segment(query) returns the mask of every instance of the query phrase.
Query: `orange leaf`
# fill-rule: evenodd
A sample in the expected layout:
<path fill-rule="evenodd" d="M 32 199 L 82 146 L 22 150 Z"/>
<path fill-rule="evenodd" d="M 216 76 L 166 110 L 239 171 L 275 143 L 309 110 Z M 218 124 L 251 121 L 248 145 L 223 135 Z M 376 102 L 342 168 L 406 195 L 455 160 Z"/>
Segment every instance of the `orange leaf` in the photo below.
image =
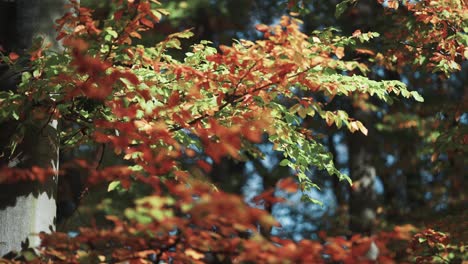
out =
<path fill-rule="evenodd" d="M 13 52 L 12 51 L 9 55 L 9 57 L 12 62 L 16 61 L 19 57 L 19 55 L 17 53 Z"/>
<path fill-rule="evenodd" d="M 140 22 L 144 25 L 150 28 L 153 28 L 154 26 L 153 22 L 148 19 L 143 17 L 143 18 L 140 19 Z"/>
<path fill-rule="evenodd" d="M 285 191 L 285 192 L 292 193 L 297 192 L 298 188 L 298 184 L 297 183 L 293 178 L 289 177 L 278 182 L 277 187 Z"/>
<path fill-rule="evenodd" d="M 362 33 L 359 29 L 355 31 L 354 31 L 352 35 L 354 37 L 360 36 Z"/>
<path fill-rule="evenodd" d="M 359 54 L 365 54 L 373 56 L 375 55 L 375 52 L 371 51 L 373 50 L 365 49 L 361 49 L 358 48 L 354 50 Z"/>
<path fill-rule="evenodd" d="M 337 47 L 335 50 L 335 54 L 339 59 L 343 58 L 345 54 L 344 53 L 344 48 L 342 47 Z"/>
<path fill-rule="evenodd" d="M 269 31 L 269 27 L 267 25 L 263 24 L 259 24 L 255 26 L 257 30 L 261 32 L 265 32 Z"/>

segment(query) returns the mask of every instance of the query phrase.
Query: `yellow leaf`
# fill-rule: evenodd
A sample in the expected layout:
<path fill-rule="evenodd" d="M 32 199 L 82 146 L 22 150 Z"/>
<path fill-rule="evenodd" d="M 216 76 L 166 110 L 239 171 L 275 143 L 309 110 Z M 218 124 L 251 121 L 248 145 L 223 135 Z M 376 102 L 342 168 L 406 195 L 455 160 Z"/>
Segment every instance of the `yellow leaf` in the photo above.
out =
<path fill-rule="evenodd" d="M 363 134 L 367 136 L 368 132 L 368 130 L 360 121 L 356 121 L 357 125 L 359 129 Z"/>
<path fill-rule="evenodd" d="M 344 53 L 344 47 L 337 47 L 335 50 L 335 54 L 339 59 L 343 58 L 345 54 Z"/>
<path fill-rule="evenodd" d="M 198 252 L 192 249 L 186 249 L 185 251 L 185 255 L 186 255 L 192 258 L 193 259 L 198 260 L 204 258 L 204 254 Z"/>
<path fill-rule="evenodd" d="M 353 122 L 350 122 L 349 130 L 353 133 L 358 130 L 359 130 L 359 128 L 356 121 L 351 121 Z"/>

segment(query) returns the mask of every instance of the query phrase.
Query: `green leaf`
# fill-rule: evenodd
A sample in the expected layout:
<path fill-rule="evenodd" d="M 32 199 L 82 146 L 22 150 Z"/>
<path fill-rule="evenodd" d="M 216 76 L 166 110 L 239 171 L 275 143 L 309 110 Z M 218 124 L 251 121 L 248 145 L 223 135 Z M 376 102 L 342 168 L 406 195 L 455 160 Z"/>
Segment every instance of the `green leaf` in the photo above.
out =
<path fill-rule="evenodd" d="M 108 34 L 114 38 L 117 38 L 118 37 L 118 33 L 115 31 L 110 29 L 106 32 L 110 33 Z"/>
<path fill-rule="evenodd" d="M 412 91 L 411 94 L 414 99 L 419 102 L 424 102 L 424 98 L 417 92 L 416 91 Z"/>
<path fill-rule="evenodd" d="M 345 12 L 349 5 L 350 5 L 356 1 L 357 0 L 345 0 L 336 5 L 335 17 L 338 18 Z"/>
<path fill-rule="evenodd" d="M 302 195 L 301 200 L 301 201 L 306 202 L 311 202 L 315 204 L 317 204 L 321 206 L 323 206 L 323 202 L 320 201 L 316 199 L 309 197 L 311 196 L 306 195 Z"/>
<path fill-rule="evenodd" d="M 41 73 L 42 72 L 38 69 L 37 69 L 33 71 L 33 77 L 36 78 L 40 77 Z"/>
<path fill-rule="evenodd" d="M 25 260 L 29 262 L 30 261 L 37 260 L 38 258 L 37 254 L 35 253 L 33 249 L 26 249 L 28 250 L 23 250 L 21 253 L 21 254 L 25 259 Z"/>
<path fill-rule="evenodd" d="M 120 186 L 120 181 L 112 181 L 109 185 L 107 191 L 109 192 L 114 190 Z"/>
<path fill-rule="evenodd" d="M 177 38 L 171 38 L 173 39 L 169 39 L 166 43 L 166 47 L 169 48 L 181 49 L 181 44 L 180 40 L 176 39 Z"/>
<path fill-rule="evenodd" d="M 169 35 L 168 38 L 189 38 L 193 36 L 194 34 L 191 30 L 193 29 L 188 29 L 186 30 L 185 30 L 181 32 L 174 33 Z"/>
<path fill-rule="evenodd" d="M 23 83 L 27 83 L 31 78 L 32 77 L 31 73 L 26 71 L 26 72 L 23 73 L 21 78 L 21 82 Z"/>
<path fill-rule="evenodd" d="M 19 120 L 19 116 L 18 113 L 15 112 L 17 111 L 13 111 L 12 113 L 13 117 L 15 120 Z"/>
<path fill-rule="evenodd" d="M 290 160 L 286 159 L 284 159 L 278 164 L 281 166 L 286 166 L 290 164 L 291 163 Z"/>

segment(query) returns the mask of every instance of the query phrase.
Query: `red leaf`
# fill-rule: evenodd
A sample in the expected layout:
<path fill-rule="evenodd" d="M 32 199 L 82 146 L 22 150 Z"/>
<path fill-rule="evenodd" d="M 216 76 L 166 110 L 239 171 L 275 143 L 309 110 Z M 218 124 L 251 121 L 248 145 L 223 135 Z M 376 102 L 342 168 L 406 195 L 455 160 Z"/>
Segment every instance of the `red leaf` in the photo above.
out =
<path fill-rule="evenodd" d="M 13 52 L 12 51 L 9 55 L 9 57 L 12 62 L 16 61 L 19 57 L 19 55 L 17 53 Z"/>
<path fill-rule="evenodd" d="M 201 168 L 206 172 L 209 173 L 212 169 L 211 165 L 210 164 L 203 160 L 198 160 L 197 163 L 197 165 Z"/>
<path fill-rule="evenodd" d="M 150 28 L 153 28 L 154 26 L 153 22 L 152 21 L 148 19 L 143 17 L 143 18 L 140 19 L 140 22 L 144 25 Z"/>
<path fill-rule="evenodd" d="M 277 183 L 277 187 L 289 193 L 292 193 L 297 192 L 298 188 L 298 184 L 297 183 L 293 178 L 290 177 L 282 180 L 281 180 Z"/>
<path fill-rule="evenodd" d="M 170 107 L 174 107 L 178 105 L 180 101 L 180 95 L 178 91 L 173 91 L 173 92 L 169 98 L 168 101 L 167 106 Z"/>

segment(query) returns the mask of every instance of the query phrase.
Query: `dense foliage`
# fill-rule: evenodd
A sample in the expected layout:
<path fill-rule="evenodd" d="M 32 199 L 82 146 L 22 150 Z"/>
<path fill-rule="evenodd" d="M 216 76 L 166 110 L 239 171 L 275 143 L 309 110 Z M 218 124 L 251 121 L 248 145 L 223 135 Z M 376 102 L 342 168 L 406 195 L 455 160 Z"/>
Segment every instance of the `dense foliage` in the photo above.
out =
<path fill-rule="evenodd" d="M 377 112 L 395 102 L 424 102 L 420 92 L 408 89 L 403 81 L 372 78 L 376 66 L 400 73 L 407 67 L 446 78 L 461 68 L 468 55 L 466 8 L 461 1 L 402 1 L 381 1 L 392 20 L 403 25 L 381 33 L 358 30 L 346 37 L 332 28 L 306 34 L 302 32 L 298 12 L 283 17 L 274 25 L 256 24 L 259 40 L 235 40 L 232 45 L 215 46 L 207 40 L 194 44 L 182 59 L 171 55 L 174 48 L 180 50 L 193 33 L 188 30 L 170 34 L 150 45 L 139 44 L 146 32 L 154 30 L 168 13 L 154 0 L 126 1 L 114 0 L 108 17 L 96 19 L 91 9 L 71 0 L 70 11 L 57 21 L 58 38 L 63 44 L 63 52 L 52 52 L 39 40 L 25 59 L 16 53 L 4 54 L 1 60 L 12 68 L 21 67 L 26 59 L 32 70 L 23 72 L 17 90 L 0 92 L 0 121 L 18 120 L 21 125 L 7 148 L 12 156 L 28 124 L 43 120 L 60 120 L 62 124 L 59 139 L 64 148 L 101 148 L 102 157 L 75 160 L 67 165 L 87 172 L 86 185 L 91 191 L 106 188 L 110 194 L 96 205 L 96 218 L 72 232 L 42 233 L 39 254 L 23 253 L 23 260 L 34 262 L 90 263 L 131 261 L 135 263 L 158 263 L 162 261 L 180 263 L 389 263 L 412 261 L 423 263 L 461 261 L 466 256 L 463 238 L 452 241 L 448 234 L 432 229 L 420 230 L 410 225 L 388 227 L 369 236 L 363 234 L 329 235 L 321 231 L 315 240 L 303 239 L 299 241 L 272 235 L 271 228 L 280 226 L 270 213 L 273 205 L 286 202 L 287 194 L 301 192 L 304 201 L 322 203 L 309 194 L 318 187 L 317 169 L 351 185 L 351 179 L 337 167 L 333 156 L 317 131 L 323 125 L 368 135 L 371 124 L 365 124 L 336 101 L 350 100 L 355 108 L 368 112 Z M 237 195 L 225 192 L 205 180 L 214 166 L 227 158 L 241 162 L 262 159 L 267 155 L 261 143 L 269 142 L 282 156 L 278 164 L 289 169 L 271 187 L 253 199 L 254 206 Z M 380 131 L 392 133 L 397 129 L 417 126 L 433 162 L 446 153 L 466 154 L 467 137 L 466 127 L 454 126 L 448 128 L 433 119 L 413 121 L 405 114 L 389 113 L 380 125 Z M 50 168 L 4 168 L 0 171 L 0 184 L 22 181 L 43 181 L 52 174 Z M 346 0 L 337 5 L 336 16 L 342 15 L 357 1 Z M 303 13 L 307 1 L 289 1 L 289 7 Z M 455 118 L 465 115 L 466 103 L 459 106 Z M 114 157 L 104 166 L 101 161 L 104 152 Z M 378 41 L 382 50 L 371 50 L 371 41 Z M 434 138 L 434 127 L 443 130 Z"/>

